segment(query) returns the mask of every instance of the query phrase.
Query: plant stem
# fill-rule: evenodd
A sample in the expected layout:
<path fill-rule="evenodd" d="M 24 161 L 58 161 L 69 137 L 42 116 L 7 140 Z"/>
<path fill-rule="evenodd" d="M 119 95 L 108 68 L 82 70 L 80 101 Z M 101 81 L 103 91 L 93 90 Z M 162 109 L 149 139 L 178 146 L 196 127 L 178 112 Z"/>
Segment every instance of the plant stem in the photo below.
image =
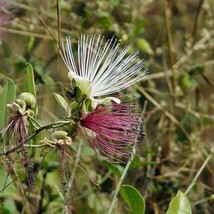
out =
<path fill-rule="evenodd" d="M 72 193 L 73 182 L 75 177 L 77 168 L 78 166 L 77 164 L 79 163 L 82 149 L 83 142 L 84 141 L 80 140 L 80 143 L 79 143 L 76 157 L 75 162 L 78 163 L 74 165 L 71 176 L 68 182 L 67 187 L 68 188 L 67 192 L 65 196 L 65 211 L 68 210 L 69 210 L 68 207 L 69 199 Z"/>
<path fill-rule="evenodd" d="M 163 0 L 164 11 L 165 15 L 165 19 L 166 29 L 168 46 L 169 56 L 170 65 L 172 72 L 172 88 L 174 93 L 176 89 L 176 82 L 175 71 L 174 67 L 175 57 L 173 53 L 173 41 L 172 37 L 171 22 L 171 12 L 168 1 L 167 0 Z"/>
<path fill-rule="evenodd" d="M 119 193 L 121 186 L 125 177 L 127 173 L 129 168 L 134 156 L 135 156 L 136 150 L 136 145 L 134 145 L 133 150 L 133 157 L 130 159 L 129 160 L 126 165 L 122 175 L 119 181 L 115 190 L 115 191 L 112 202 L 111 203 L 108 213 L 109 214 L 111 214 L 114 208 L 115 204 L 117 200 L 117 197 Z"/>
<path fill-rule="evenodd" d="M 35 130 L 35 132 L 28 137 L 25 141 L 25 143 L 26 143 L 31 140 L 31 139 L 37 135 L 42 131 L 46 129 L 49 129 L 61 127 L 68 124 L 72 123 L 72 120 L 67 120 L 65 121 L 59 121 L 45 125 Z M 6 156 L 11 153 L 17 150 L 23 146 L 23 144 L 19 143 L 21 144 L 19 144 L 12 148 L 7 150 L 2 153 L 0 153 L 0 156 L 6 155 Z"/>
<path fill-rule="evenodd" d="M 186 195 L 189 193 L 192 188 L 196 183 L 197 180 L 205 167 L 209 161 L 213 156 L 214 152 L 214 147 L 212 148 L 211 149 L 207 157 L 202 165 L 193 179 L 189 186 L 185 192 Z"/>
<path fill-rule="evenodd" d="M 4 32 L 15 34 L 26 36 L 32 36 L 38 38 L 46 39 L 48 40 L 52 40 L 52 37 L 48 35 L 36 33 L 27 31 L 20 30 L 8 28 L 0 27 L 0 30 Z"/>
<path fill-rule="evenodd" d="M 60 7 L 60 0 L 56 0 L 57 10 L 57 20 L 58 34 L 58 44 L 60 50 L 61 36 L 61 22 Z"/>

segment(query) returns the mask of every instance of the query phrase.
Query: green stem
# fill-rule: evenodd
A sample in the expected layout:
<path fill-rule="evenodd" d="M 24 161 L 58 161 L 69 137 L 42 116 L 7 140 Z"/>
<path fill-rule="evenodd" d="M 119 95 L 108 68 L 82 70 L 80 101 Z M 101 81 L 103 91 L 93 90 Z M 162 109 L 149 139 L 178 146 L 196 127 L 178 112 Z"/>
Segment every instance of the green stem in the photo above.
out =
<path fill-rule="evenodd" d="M 195 206 L 202 203 L 206 202 L 210 200 L 213 200 L 214 198 L 214 194 L 211 195 L 198 201 L 194 203 L 193 202 L 193 206 Z"/>
<path fill-rule="evenodd" d="M 115 191 L 112 202 L 111 203 L 108 213 L 109 214 L 111 214 L 114 208 L 115 204 L 117 200 L 117 197 L 119 193 L 121 186 L 127 173 L 131 163 L 133 159 L 132 157 L 127 163 L 123 172 L 122 176 L 121 176 L 116 188 Z M 133 157 L 135 156 L 136 148 L 135 149 L 136 145 L 134 145 L 133 150 Z"/>
<path fill-rule="evenodd" d="M 189 186 L 185 192 L 186 195 L 189 193 L 192 188 L 196 183 L 197 180 L 205 167 L 209 161 L 212 157 L 214 153 L 214 146 L 210 151 L 207 157 L 202 165 L 193 179 Z"/>
<path fill-rule="evenodd" d="M 31 139 L 37 135 L 42 131 L 46 129 L 46 130 L 49 129 L 61 127 L 65 125 L 67 125 L 73 122 L 71 121 L 73 120 L 68 120 L 64 121 L 56 121 L 58 122 L 48 124 L 41 127 L 35 130 L 35 132 L 28 137 L 25 141 L 25 143 L 26 143 L 31 140 Z M 5 155 L 7 155 L 11 153 L 16 151 L 17 149 L 21 148 L 23 144 L 19 143 L 21 144 L 19 144 L 12 148 L 3 152 L 4 153 L 0 153 L 0 156 Z"/>

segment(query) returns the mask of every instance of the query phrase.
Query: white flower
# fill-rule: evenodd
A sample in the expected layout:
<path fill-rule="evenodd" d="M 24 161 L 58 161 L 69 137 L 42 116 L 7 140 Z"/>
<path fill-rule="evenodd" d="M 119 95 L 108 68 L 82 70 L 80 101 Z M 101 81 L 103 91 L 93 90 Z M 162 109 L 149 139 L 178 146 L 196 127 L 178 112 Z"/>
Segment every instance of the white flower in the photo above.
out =
<path fill-rule="evenodd" d="M 78 50 L 77 63 L 75 60 L 70 39 L 70 37 L 66 37 L 62 44 L 63 51 L 61 53 L 63 59 L 66 65 L 69 70 L 68 76 L 70 80 L 75 79 L 77 85 L 84 93 L 90 97 L 105 96 L 122 90 L 141 80 L 145 76 L 147 75 L 147 71 L 144 67 L 143 60 L 138 60 L 138 52 L 127 54 L 132 46 L 130 45 L 121 50 L 120 45 L 114 37 L 106 42 L 104 42 L 104 37 L 100 35 L 96 36 L 97 35 L 88 36 L 90 35 L 81 35 L 78 39 Z"/>

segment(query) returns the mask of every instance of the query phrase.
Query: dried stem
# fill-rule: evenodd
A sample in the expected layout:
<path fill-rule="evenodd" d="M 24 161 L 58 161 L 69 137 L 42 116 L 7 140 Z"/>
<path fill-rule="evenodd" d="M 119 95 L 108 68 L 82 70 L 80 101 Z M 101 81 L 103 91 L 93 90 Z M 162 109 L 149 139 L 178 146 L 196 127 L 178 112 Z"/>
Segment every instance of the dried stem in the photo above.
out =
<path fill-rule="evenodd" d="M 60 50 L 61 33 L 61 22 L 60 7 L 60 0 L 56 0 L 57 10 L 57 19 L 58 33 L 58 44 Z"/>
<path fill-rule="evenodd" d="M 209 161 L 213 156 L 214 152 L 214 146 L 210 151 L 207 157 L 202 165 L 195 176 L 185 192 L 186 195 L 189 193 L 192 188 L 196 183 L 197 180 L 202 172 Z"/>
<path fill-rule="evenodd" d="M 174 66 L 175 62 L 175 58 L 173 52 L 173 43 L 171 27 L 171 22 L 170 24 L 171 17 L 171 13 L 167 0 L 163 0 L 164 9 L 165 15 L 165 20 L 166 28 L 168 43 L 170 66 L 173 74 L 172 77 L 172 84 L 173 92 L 175 92 L 177 83 L 176 82 L 176 76 Z"/>

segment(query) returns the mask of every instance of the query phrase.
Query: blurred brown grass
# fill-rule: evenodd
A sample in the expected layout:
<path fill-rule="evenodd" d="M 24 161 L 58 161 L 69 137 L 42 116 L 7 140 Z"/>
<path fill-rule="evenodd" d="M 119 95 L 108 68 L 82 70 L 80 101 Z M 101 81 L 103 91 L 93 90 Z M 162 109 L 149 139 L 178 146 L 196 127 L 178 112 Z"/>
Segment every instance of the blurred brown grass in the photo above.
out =
<path fill-rule="evenodd" d="M 82 33 L 87 34 L 103 34 L 107 38 L 113 35 L 120 39 L 122 47 L 133 42 L 133 49 L 140 50 L 141 57 L 145 59 L 145 63 L 151 74 L 137 85 L 128 89 L 124 93 L 135 95 L 142 107 L 146 99 L 148 103 L 145 116 L 144 128 L 146 136 L 142 143 L 138 147 L 138 156 L 140 164 L 129 171 L 125 182 L 133 185 L 142 193 L 146 201 L 146 213 L 165 213 L 170 199 L 174 196 L 178 189 L 185 191 L 204 159 L 214 142 L 214 77 L 213 73 L 214 63 L 213 57 L 214 39 L 214 8 L 212 0 L 162 1 L 148 0 L 104 1 L 100 0 L 94 1 L 60 0 L 61 37 L 72 35 L 72 42 L 76 43 L 76 37 Z M 0 79 L 3 86 L 5 75 L 14 79 L 20 91 L 24 76 L 25 62 L 31 63 L 35 71 L 39 108 L 39 118 L 43 123 L 47 123 L 63 115 L 63 111 L 57 107 L 52 92 L 57 92 L 63 94 L 70 84 L 67 78 L 67 71 L 59 55 L 56 42 L 58 38 L 59 29 L 57 25 L 57 9 L 55 1 L 46 0 L 42 1 L 17 1 L 11 2 L 15 10 L 15 16 L 9 24 L 0 28 L 6 40 L 1 42 L 0 59 L 1 74 Z M 74 185 L 74 206 L 78 213 L 85 213 L 80 211 L 81 206 L 85 201 L 90 210 L 86 213 L 99 213 L 108 206 L 112 189 L 119 177 L 110 173 L 99 190 L 95 190 L 90 184 L 84 185 L 80 182 L 85 182 L 82 173 L 78 172 L 76 181 Z M 193 205 L 193 213 L 213 213 L 213 201 L 205 202 L 194 206 L 194 203 L 212 194 L 214 189 L 213 174 L 214 161 L 212 159 L 207 166 L 193 190 L 188 194 Z M 81 161 L 86 169 L 96 178 L 105 176 L 106 168 L 96 161 L 95 156 L 87 158 L 82 154 Z M 101 206 L 97 206 L 91 202 L 92 192 L 96 202 L 102 194 Z M 118 209 L 118 213 L 126 212 L 120 199 Z"/>

